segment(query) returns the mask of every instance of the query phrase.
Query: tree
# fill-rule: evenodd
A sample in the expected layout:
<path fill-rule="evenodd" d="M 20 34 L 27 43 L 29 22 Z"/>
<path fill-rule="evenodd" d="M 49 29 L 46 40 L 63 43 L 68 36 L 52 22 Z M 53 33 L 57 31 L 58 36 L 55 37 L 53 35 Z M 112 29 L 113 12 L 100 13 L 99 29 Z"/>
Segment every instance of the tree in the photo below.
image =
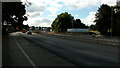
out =
<path fill-rule="evenodd" d="M 52 29 L 53 31 L 62 32 L 66 32 L 68 28 L 71 28 L 72 26 L 72 22 L 74 19 L 74 18 L 70 13 L 69 15 L 66 11 L 65 13 L 61 13 L 61 14 L 57 16 L 57 19 L 56 17 L 52 24 L 51 27 L 52 25 Z"/>
<path fill-rule="evenodd" d="M 35 30 L 35 26 L 30 27 L 33 29 L 30 30 Z"/>
<path fill-rule="evenodd" d="M 28 30 L 29 30 L 29 28 L 28 23 L 27 25 L 23 25 L 23 29 Z"/>
<path fill-rule="evenodd" d="M 98 31 L 103 35 L 107 35 L 108 33 L 108 29 L 110 32 L 111 26 L 111 7 L 105 4 L 102 4 L 98 10 L 98 11 L 95 16 L 96 16 L 95 22 L 97 23 L 95 24 L 97 28 Z"/>
<path fill-rule="evenodd" d="M 40 30 L 43 28 L 40 26 L 37 28 Z"/>
<path fill-rule="evenodd" d="M 73 28 L 89 28 L 84 24 L 82 23 L 80 19 L 76 19 L 73 23 Z"/>
<path fill-rule="evenodd" d="M 3 26 L 7 26 L 11 27 L 8 25 L 12 25 L 10 26 L 16 28 L 17 27 L 21 29 L 23 26 L 23 21 L 28 19 L 26 18 L 28 17 L 24 16 L 26 12 L 25 7 L 26 6 L 21 3 L 23 2 L 2 2 L 2 19 L 3 33 L 6 29 L 7 28 Z M 6 22 L 6 25 L 3 24 Z"/>
<path fill-rule="evenodd" d="M 90 29 L 92 30 L 96 30 L 96 25 L 90 25 Z"/>
<path fill-rule="evenodd" d="M 120 27 L 120 6 L 112 6 L 114 12 L 114 8 L 116 10 L 113 14 L 114 17 L 113 17 L 112 30 L 112 35 L 115 36 L 120 36 L 120 29 L 119 31 Z"/>

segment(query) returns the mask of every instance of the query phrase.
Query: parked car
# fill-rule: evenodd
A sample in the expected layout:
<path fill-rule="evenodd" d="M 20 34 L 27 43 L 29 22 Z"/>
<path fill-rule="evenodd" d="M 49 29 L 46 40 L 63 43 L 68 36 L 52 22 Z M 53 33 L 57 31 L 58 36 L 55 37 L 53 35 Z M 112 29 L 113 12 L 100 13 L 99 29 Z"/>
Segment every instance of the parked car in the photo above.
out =
<path fill-rule="evenodd" d="M 97 35 L 97 34 L 92 32 L 88 32 L 88 35 Z"/>

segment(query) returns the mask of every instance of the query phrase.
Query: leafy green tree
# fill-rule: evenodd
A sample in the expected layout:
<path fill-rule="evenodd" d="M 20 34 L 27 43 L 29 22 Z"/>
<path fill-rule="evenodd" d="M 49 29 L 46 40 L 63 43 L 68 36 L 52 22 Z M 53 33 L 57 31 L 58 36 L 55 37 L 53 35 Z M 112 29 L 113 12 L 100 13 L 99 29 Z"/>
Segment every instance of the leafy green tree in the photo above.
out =
<path fill-rule="evenodd" d="M 10 23 L 11 27 L 14 27 L 15 29 L 17 27 L 19 28 L 22 29 L 23 26 L 23 22 L 24 20 L 27 20 L 27 17 L 26 16 L 24 16 L 26 12 L 26 10 L 25 10 L 25 5 L 22 4 L 22 2 L 2 2 L 2 26 L 3 26 L 3 33 L 6 30 L 6 26 L 9 26 Z M 4 22 L 6 22 L 6 26 L 4 25 Z M 4 26 L 5 26 L 5 27 Z"/>
<path fill-rule="evenodd" d="M 40 31 L 42 28 L 41 26 L 38 27 Z"/>
<path fill-rule="evenodd" d="M 111 28 L 111 7 L 105 4 L 102 4 L 98 10 L 98 11 L 95 16 L 96 16 L 95 22 L 97 23 L 95 24 L 97 28 L 98 31 L 103 35 L 107 35 L 108 34 L 108 30 L 112 29 Z"/>
<path fill-rule="evenodd" d="M 96 25 L 90 25 L 89 29 L 90 27 L 90 30 L 96 30 Z"/>
<path fill-rule="evenodd" d="M 56 17 L 52 24 L 51 27 L 52 25 L 52 29 L 53 31 L 62 32 L 66 32 L 68 28 L 71 28 L 72 27 L 72 23 L 74 19 L 74 18 L 70 13 L 69 15 L 66 11 L 65 13 L 61 13 L 61 14 L 57 16 L 57 19 Z"/>
<path fill-rule="evenodd" d="M 80 19 L 76 19 L 73 24 L 73 28 L 89 28 L 84 24 L 82 23 Z"/>
<path fill-rule="evenodd" d="M 33 25 L 31 30 L 35 30 L 35 25 L 34 27 Z"/>
<path fill-rule="evenodd" d="M 27 25 L 23 25 L 23 29 L 29 30 L 29 28 L 28 23 Z"/>

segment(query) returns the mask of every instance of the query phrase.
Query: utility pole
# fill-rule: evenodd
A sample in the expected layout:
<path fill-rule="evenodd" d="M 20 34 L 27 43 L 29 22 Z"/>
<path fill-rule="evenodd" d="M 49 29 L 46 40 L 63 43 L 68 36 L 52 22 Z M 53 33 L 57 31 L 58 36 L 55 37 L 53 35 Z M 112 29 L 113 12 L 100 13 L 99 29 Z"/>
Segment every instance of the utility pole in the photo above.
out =
<path fill-rule="evenodd" d="M 113 9 L 115 8 L 111 7 L 111 37 L 112 37 L 113 25 Z"/>
<path fill-rule="evenodd" d="M 72 28 L 73 30 L 73 16 L 71 20 Z"/>

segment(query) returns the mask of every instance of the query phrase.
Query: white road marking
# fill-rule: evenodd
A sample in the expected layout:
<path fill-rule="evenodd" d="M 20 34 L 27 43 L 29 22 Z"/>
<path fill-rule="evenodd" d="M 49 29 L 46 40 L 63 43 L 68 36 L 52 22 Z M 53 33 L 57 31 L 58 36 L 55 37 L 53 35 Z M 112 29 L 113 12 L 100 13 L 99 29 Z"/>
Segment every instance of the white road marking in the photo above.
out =
<path fill-rule="evenodd" d="M 34 63 L 30 58 L 25 52 L 17 41 L 15 37 L 15 36 L 14 34 L 14 38 L 18 46 L 22 52 L 31 64 L 33 67 L 33 68 L 37 68 L 35 64 Z"/>

